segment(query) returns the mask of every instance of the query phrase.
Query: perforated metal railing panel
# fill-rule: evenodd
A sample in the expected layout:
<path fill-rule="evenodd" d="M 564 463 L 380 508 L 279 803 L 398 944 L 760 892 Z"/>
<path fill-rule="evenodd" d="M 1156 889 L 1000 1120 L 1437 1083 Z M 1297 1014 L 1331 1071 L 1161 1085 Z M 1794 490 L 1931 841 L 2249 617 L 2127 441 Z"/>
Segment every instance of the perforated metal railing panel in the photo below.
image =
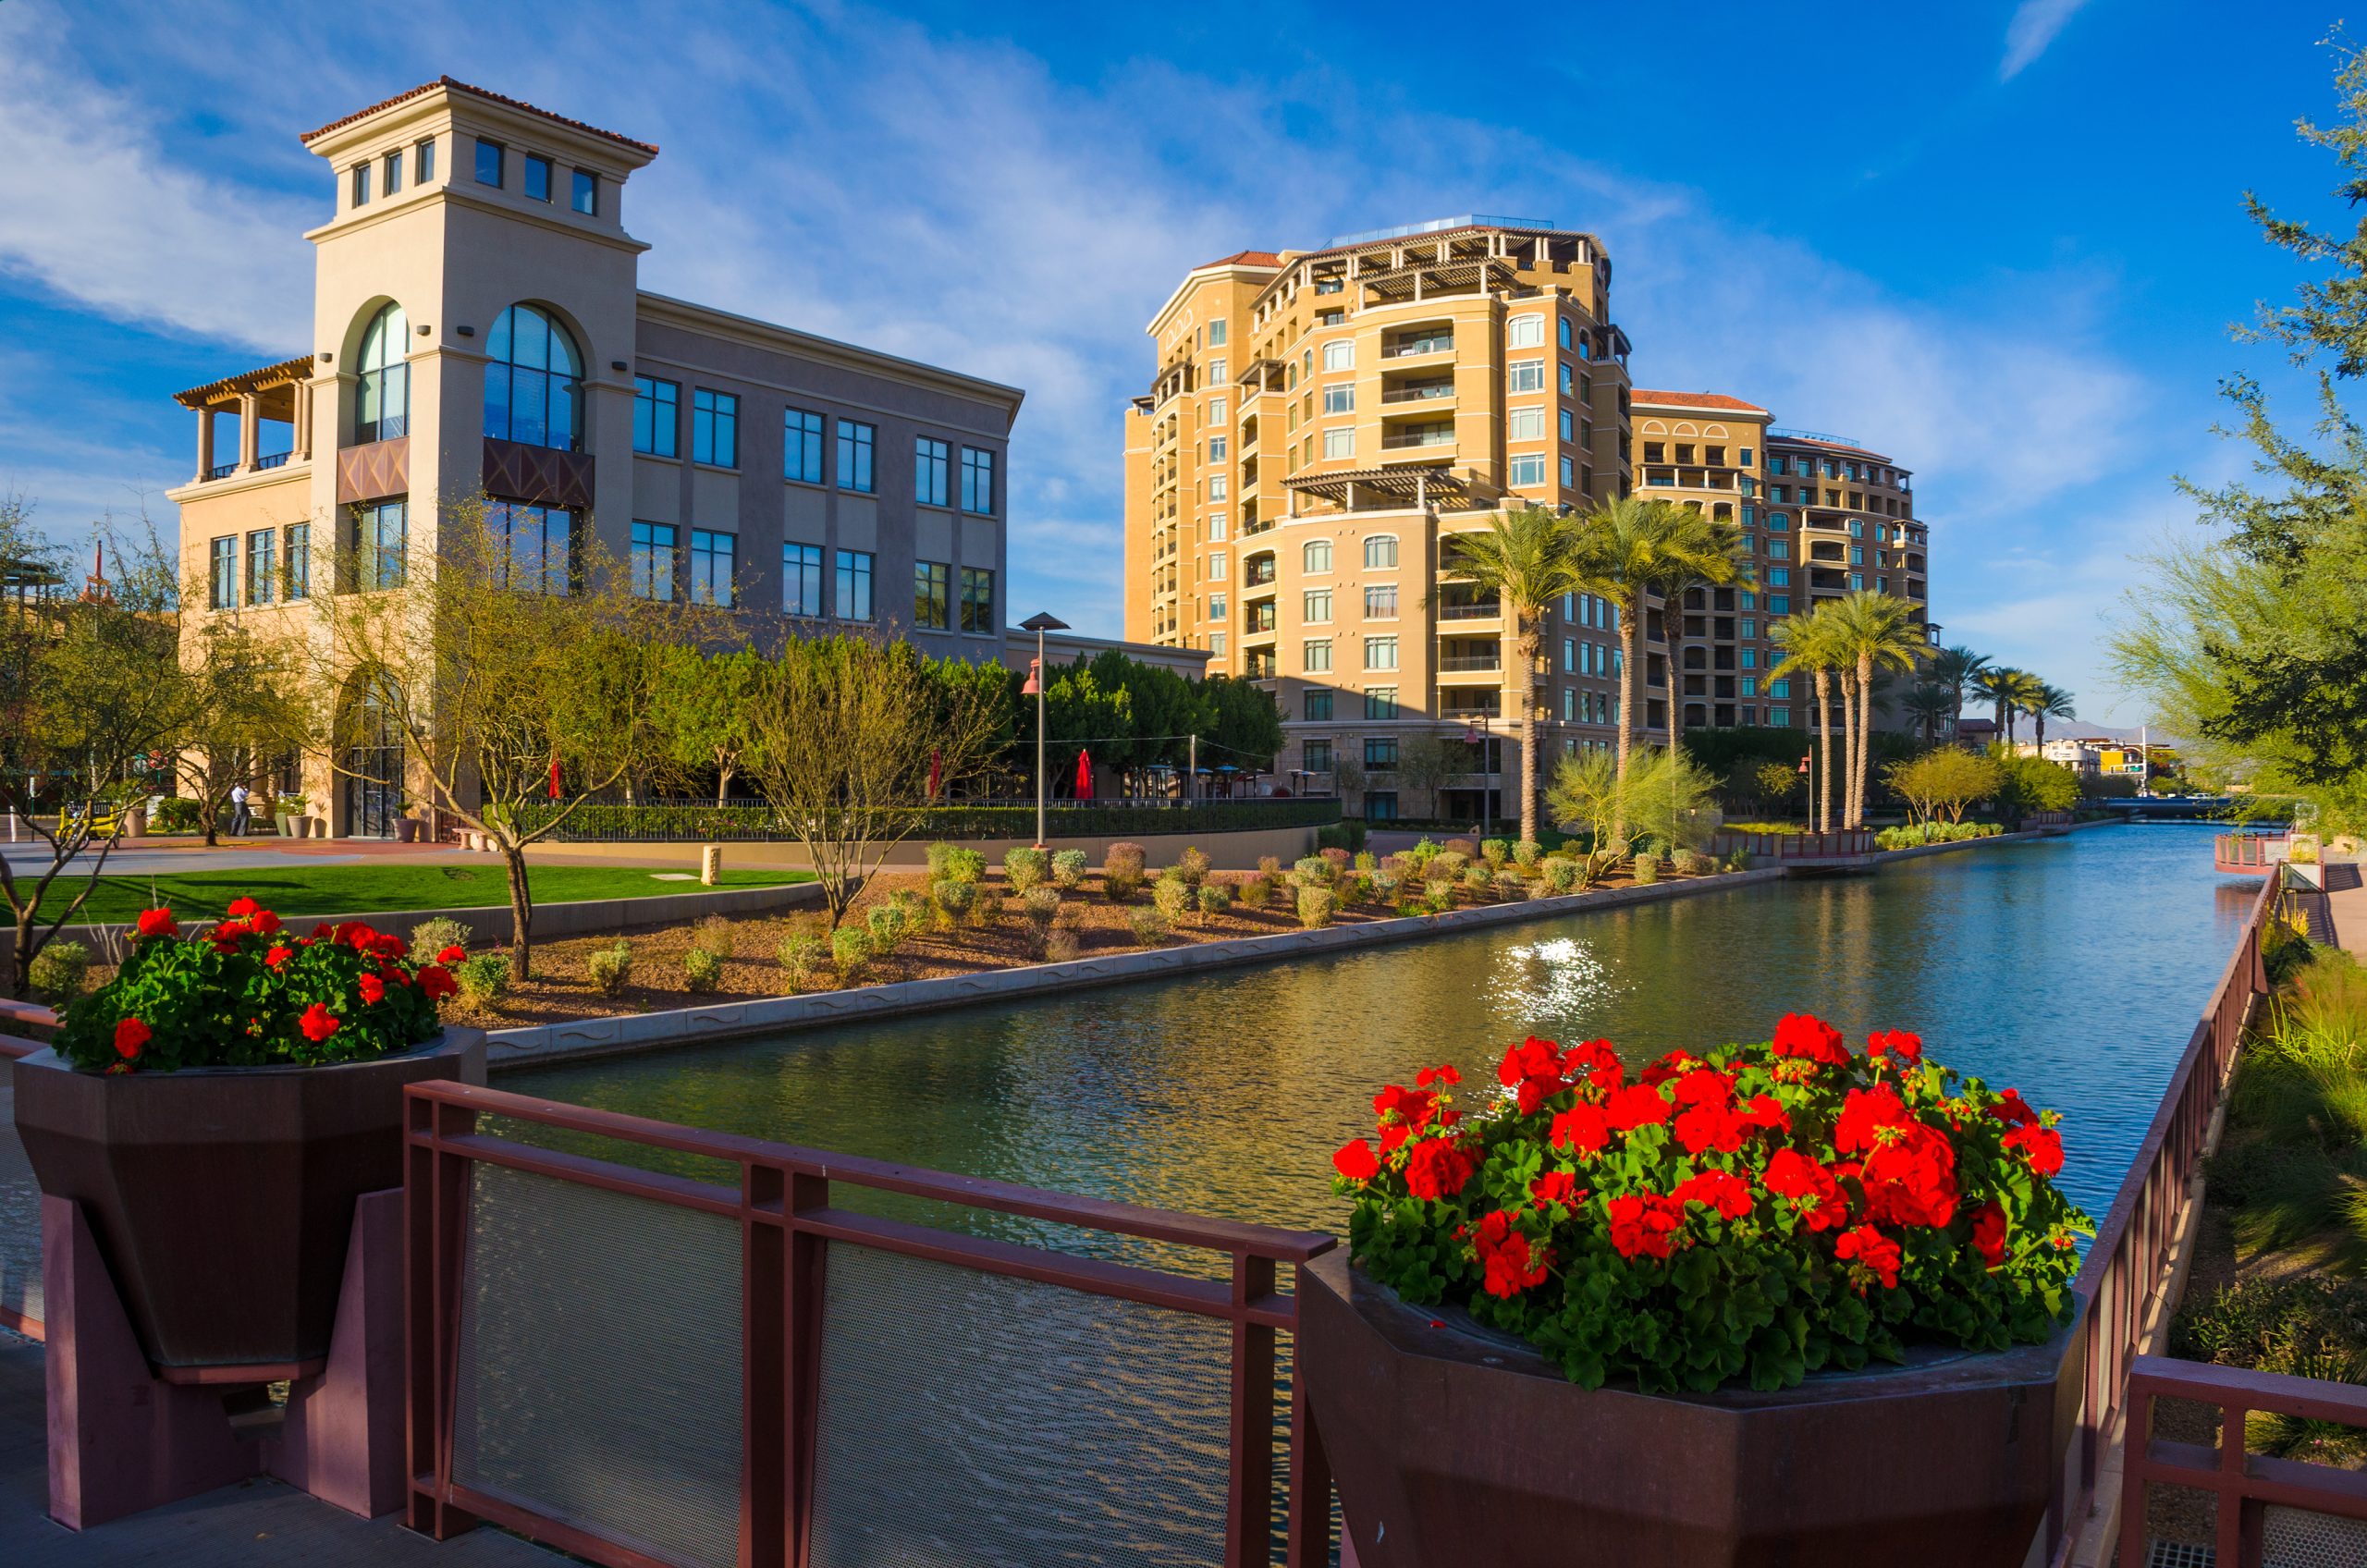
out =
<path fill-rule="evenodd" d="M 2284 1506 L 2270 1506 L 2263 1510 L 2262 1554 L 2263 1568 L 2352 1568 L 2367 1560 L 2367 1522 Z"/>
<path fill-rule="evenodd" d="M 719 1217 L 483 1163 L 474 1169 L 468 1259 L 462 1287 L 453 1460 L 454 1480 L 684 1568 L 733 1568 L 737 1556 L 742 1465 L 742 1283 L 739 1227 Z"/>
<path fill-rule="evenodd" d="M 13 1094 L 6 1059 L 0 1057 L 0 1309 L 37 1321 L 43 1317 L 41 1198 L 39 1189 L 13 1122 Z"/>
<path fill-rule="evenodd" d="M 1071 1563 L 1202 1568 L 1222 1560 L 1231 1329 L 1215 1320 L 836 1242 L 827 1259 L 813 1568 L 1042 1568 Z"/>

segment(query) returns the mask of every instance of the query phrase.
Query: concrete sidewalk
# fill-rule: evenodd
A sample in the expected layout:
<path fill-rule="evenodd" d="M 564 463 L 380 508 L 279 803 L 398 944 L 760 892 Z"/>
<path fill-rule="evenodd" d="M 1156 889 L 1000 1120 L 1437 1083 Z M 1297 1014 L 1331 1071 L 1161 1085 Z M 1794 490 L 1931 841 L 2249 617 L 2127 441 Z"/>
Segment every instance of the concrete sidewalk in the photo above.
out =
<path fill-rule="evenodd" d="M 2327 911 L 2335 927 L 2336 939 L 2355 958 L 2367 963 L 2367 871 L 2359 861 L 2329 858 L 2324 863 L 2323 871 Z"/>

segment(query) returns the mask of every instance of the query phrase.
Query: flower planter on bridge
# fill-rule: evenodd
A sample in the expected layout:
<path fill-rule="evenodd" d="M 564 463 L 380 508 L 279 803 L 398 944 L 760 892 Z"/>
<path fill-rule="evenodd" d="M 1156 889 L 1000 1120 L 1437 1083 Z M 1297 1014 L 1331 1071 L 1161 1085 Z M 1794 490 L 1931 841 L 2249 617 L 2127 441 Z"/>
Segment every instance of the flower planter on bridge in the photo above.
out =
<path fill-rule="evenodd" d="M 1333 1253 L 1306 1266 L 1297 1355 L 1361 1568 L 1562 1567 L 1582 1541 L 1587 1560 L 1662 1568 L 1780 1563 L 1792 1568 L 1912 1562 L 1918 1568 L 2005 1568 L 2023 1562 L 2066 1457 L 2078 1411 L 2086 1318 L 2044 1343 L 1988 1354 L 1918 1352 L 1907 1366 L 1816 1376 L 1790 1390 L 1663 1396 L 1578 1387 L 1519 1340 L 1478 1329 L 1453 1309 L 1411 1309 Z"/>
<path fill-rule="evenodd" d="M 76 1071 L 49 1049 L 14 1063 L 15 1122 L 43 1193 L 80 1204 L 142 1349 L 166 1382 L 276 1381 L 316 1369 L 326 1359 L 358 1197 L 402 1184 L 402 1088 L 433 1078 L 484 1082 L 484 1035 L 454 1027 L 410 1052 L 337 1065 L 212 1068 L 115 1075 Z"/>

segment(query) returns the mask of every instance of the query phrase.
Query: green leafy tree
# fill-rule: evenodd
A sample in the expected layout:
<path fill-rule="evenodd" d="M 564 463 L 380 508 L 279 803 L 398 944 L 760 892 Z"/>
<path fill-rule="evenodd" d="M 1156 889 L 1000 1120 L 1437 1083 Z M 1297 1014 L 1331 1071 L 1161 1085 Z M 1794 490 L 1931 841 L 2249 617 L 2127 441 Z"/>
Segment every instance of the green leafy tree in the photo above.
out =
<path fill-rule="evenodd" d="M 1771 680 L 1804 673 L 1812 679 L 1818 715 L 1818 786 L 1810 801 L 1810 829 L 1832 827 L 1833 756 L 1832 693 L 1834 676 L 1848 655 L 1829 610 L 1829 602 L 1811 614 L 1793 616 L 1772 626 L 1768 636 L 1782 657 L 1770 673 Z"/>
<path fill-rule="evenodd" d="M 723 804 L 753 741 L 749 716 L 755 693 L 761 689 L 766 661 L 752 649 L 741 648 L 709 655 L 689 647 L 676 647 L 660 655 L 651 719 L 664 748 L 665 758 L 679 778 L 715 775 L 717 804 Z"/>
<path fill-rule="evenodd" d="M 1878 670 L 1912 670 L 1930 652 L 1921 626 L 1912 619 L 1907 603 L 1885 594 L 1860 590 L 1830 604 L 1846 677 L 1854 680 L 1857 696 L 1855 734 L 1850 739 L 1847 755 L 1848 774 L 1844 825 L 1852 827 L 1863 826 L 1870 766 L 1870 746 Z"/>
<path fill-rule="evenodd" d="M 1937 742 L 1940 727 L 1944 722 L 1952 723 L 1961 698 L 1960 691 L 1936 680 L 1917 681 L 1903 697 L 1903 711 L 1916 725 L 1924 745 L 1928 747 Z"/>
<path fill-rule="evenodd" d="M 2032 698 L 2032 704 L 2028 710 L 2034 722 L 2034 741 L 2042 756 L 2046 722 L 2049 717 L 2068 718 L 2076 717 L 2075 701 L 2072 692 L 2042 681 Z"/>
<path fill-rule="evenodd" d="M 2002 776 L 1993 798 L 2000 815 L 2017 826 L 2031 813 L 2068 811 L 2076 806 L 2080 793 L 2078 777 L 2071 768 L 2003 749 L 1994 757 Z"/>
<path fill-rule="evenodd" d="M 1944 815 L 1950 822 L 1961 822 L 1966 810 L 1976 802 L 1993 798 L 2004 781 L 2003 770 L 1993 759 L 1950 745 L 1891 766 L 1885 776 L 1893 790 L 1906 802 L 1914 817 L 1926 822 Z"/>
<path fill-rule="evenodd" d="M 1440 732 L 1423 732 L 1404 738 L 1399 747 L 1395 776 L 1400 787 L 1427 794 L 1430 802 L 1428 815 L 1434 819 L 1443 815 L 1441 801 L 1443 790 L 1456 779 L 1473 773 L 1477 764 L 1476 747 L 1458 738 Z"/>
<path fill-rule="evenodd" d="M 1960 644 L 1940 649 L 1933 655 L 1930 672 L 1932 681 L 1946 691 L 1951 698 L 1947 715 L 1951 735 L 1961 717 L 1964 700 L 1968 692 L 1975 691 L 1980 679 L 1992 665 L 1989 656 Z"/>

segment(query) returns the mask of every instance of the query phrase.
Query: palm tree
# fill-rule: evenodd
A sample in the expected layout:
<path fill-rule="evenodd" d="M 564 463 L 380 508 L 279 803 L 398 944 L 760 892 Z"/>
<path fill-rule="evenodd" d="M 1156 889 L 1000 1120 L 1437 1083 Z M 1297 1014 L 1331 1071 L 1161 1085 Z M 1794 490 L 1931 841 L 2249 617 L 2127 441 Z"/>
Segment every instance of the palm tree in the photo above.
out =
<path fill-rule="evenodd" d="M 1613 606 L 1621 642 L 1616 753 L 1619 774 L 1625 778 L 1633 751 L 1637 708 L 1633 698 L 1641 684 L 1638 655 L 1645 595 L 1670 573 L 1674 543 L 1687 536 L 1694 524 L 1684 508 L 1667 502 L 1626 495 L 1571 520 L 1578 589 L 1600 596 Z M 1624 815 L 1614 823 L 1614 839 L 1625 833 Z"/>
<path fill-rule="evenodd" d="M 1771 628 L 1769 638 L 1784 655 L 1770 673 L 1771 680 L 1804 671 L 1813 678 L 1818 715 L 1818 732 L 1822 738 L 1819 783 L 1810 793 L 1810 830 L 1831 827 L 1832 777 L 1831 738 L 1832 734 L 1831 692 L 1833 672 L 1843 663 L 1842 646 L 1828 611 L 1829 601 L 1810 614 L 1788 618 Z"/>
<path fill-rule="evenodd" d="M 1844 827 L 1862 827 L 1868 782 L 1876 668 L 1909 670 L 1931 651 L 1919 626 L 1910 619 L 1907 602 L 1883 593 L 1859 590 L 1831 605 L 1837 633 L 1853 670 L 1858 696 L 1857 726 L 1848 765 Z"/>
<path fill-rule="evenodd" d="M 1934 655 L 1931 670 L 1931 680 L 1953 694 L 1948 715 L 1951 729 L 1961 717 L 1963 700 L 1968 690 L 1977 689 L 1980 679 L 1991 667 L 1991 659 L 1963 644 L 1942 649 Z"/>
<path fill-rule="evenodd" d="M 1580 588 L 1575 530 L 1570 521 L 1551 509 L 1532 506 L 1491 514 L 1482 529 L 1445 536 L 1441 563 L 1442 574 L 1494 594 L 1502 602 L 1507 657 L 1516 663 L 1519 717 L 1521 839 L 1529 841 L 1537 838 L 1536 664 L 1542 639 L 1542 619 L 1553 601 Z"/>
<path fill-rule="evenodd" d="M 1670 745 L 1677 746 L 1683 729 L 1683 598 L 1692 588 L 1727 586 L 1755 588 L 1749 542 L 1733 520 L 1713 518 L 1697 508 L 1682 508 L 1686 526 L 1665 543 L 1662 564 L 1654 584 L 1663 602 L 1671 670 Z"/>
<path fill-rule="evenodd" d="M 2070 718 L 2075 717 L 2073 693 L 2041 681 L 2032 704 L 2027 710 L 2033 718 L 2035 727 L 2035 742 L 2042 758 L 2045 724 L 2049 717 Z"/>
<path fill-rule="evenodd" d="M 2011 709 L 2019 693 L 2023 672 L 2006 667 L 1989 665 L 1975 672 L 1967 685 L 1971 692 L 1994 704 L 1996 731 L 2000 737 L 2006 737 Z"/>
<path fill-rule="evenodd" d="M 1942 720 L 1951 720 L 1961 701 L 1961 686 L 1952 688 L 1935 680 L 1919 681 L 1904 695 L 1903 705 L 1907 716 L 1919 724 L 1924 746 L 1929 747 L 1936 743 L 1937 731 Z"/>

